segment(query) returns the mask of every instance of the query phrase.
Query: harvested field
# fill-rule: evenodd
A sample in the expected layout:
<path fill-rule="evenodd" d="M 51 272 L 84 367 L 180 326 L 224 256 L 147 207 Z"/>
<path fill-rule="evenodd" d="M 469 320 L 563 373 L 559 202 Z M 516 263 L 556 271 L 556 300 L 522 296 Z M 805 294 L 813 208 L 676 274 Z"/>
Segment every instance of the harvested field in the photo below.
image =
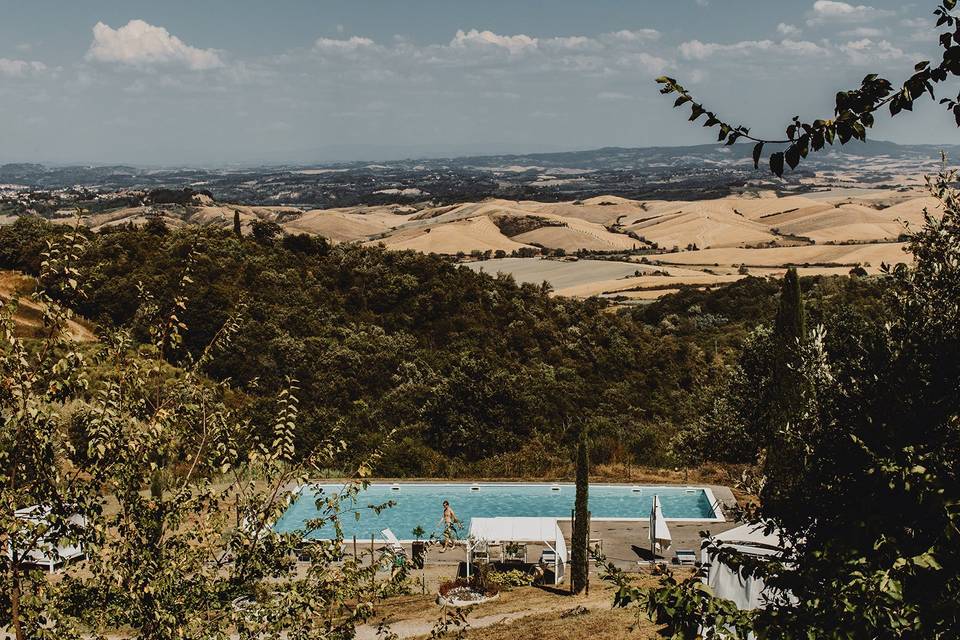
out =
<path fill-rule="evenodd" d="M 679 252 L 649 257 L 651 261 L 668 265 L 713 267 L 718 266 L 734 267 L 743 264 L 753 267 L 777 268 L 792 265 L 848 266 L 863 265 L 867 270 L 876 272 L 882 263 L 910 262 L 912 257 L 905 250 L 907 245 L 903 243 L 881 243 L 876 244 L 842 245 L 818 245 L 756 249 L 742 249 L 734 248 Z"/>
<path fill-rule="evenodd" d="M 567 295 L 566 291 L 595 285 L 599 281 L 616 282 L 640 273 L 653 274 L 658 268 L 634 263 L 614 261 L 586 260 L 504 258 L 468 263 L 464 266 L 476 271 L 481 271 L 491 274 L 503 273 L 511 275 L 519 282 L 537 284 L 548 280 L 558 294 Z"/>
<path fill-rule="evenodd" d="M 383 244 L 387 249 L 402 250 L 408 249 L 426 253 L 454 254 L 463 251 L 465 247 L 470 247 L 469 251 L 475 250 L 486 251 L 503 250 L 509 252 L 530 246 L 507 238 L 489 217 L 481 216 L 425 229 L 415 229 L 402 231 L 381 240 L 371 241 L 367 244 Z"/>

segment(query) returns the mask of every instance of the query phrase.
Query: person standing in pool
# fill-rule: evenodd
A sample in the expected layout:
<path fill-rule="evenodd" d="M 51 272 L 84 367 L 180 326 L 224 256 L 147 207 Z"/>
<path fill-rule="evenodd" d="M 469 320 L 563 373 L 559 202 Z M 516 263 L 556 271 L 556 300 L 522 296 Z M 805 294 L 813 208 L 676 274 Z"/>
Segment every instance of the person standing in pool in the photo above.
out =
<path fill-rule="evenodd" d="M 443 537 L 444 535 L 443 550 L 453 547 L 456 539 L 457 529 L 463 525 L 450 506 L 449 501 L 443 500 L 443 513 L 441 523 L 444 530 Z"/>

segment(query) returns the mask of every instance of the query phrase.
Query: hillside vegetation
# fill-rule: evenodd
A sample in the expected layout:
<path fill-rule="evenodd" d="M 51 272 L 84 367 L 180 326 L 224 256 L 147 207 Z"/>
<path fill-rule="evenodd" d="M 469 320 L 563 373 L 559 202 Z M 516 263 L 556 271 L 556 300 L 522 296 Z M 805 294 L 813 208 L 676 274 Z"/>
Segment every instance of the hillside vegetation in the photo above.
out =
<path fill-rule="evenodd" d="M 235 386 L 234 405 L 251 419 L 252 429 L 267 429 L 274 396 L 293 379 L 299 381 L 302 412 L 297 439 L 305 448 L 334 429 L 364 452 L 390 441 L 378 472 L 383 475 L 451 476 L 464 475 L 507 476 L 564 474 L 569 467 L 568 445 L 582 422 L 591 423 L 596 461 L 674 465 L 668 444 L 675 431 L 701 414 L 707 393 L 753 327 L 773 316 L 777 286 L 755 277 L 714 292 L 686 292 L 632 313 L 602 313 L 607 304 L 594 298 L 582 301 L 549 296 L 549 287 L 515 283 L 511 277 L 476 273 L 436 256 L 346 244 L 333 246 L 306 234 L 258 241 L 207 227 L 173 231 L 153 223 L 143 228 L 112 227 L 90 235 L 80 262 L 88 296 L 66 302 L 84 316 L 105 325 L 132 325 L 141 341 L 148 338 L 138 312 L 142 290 L 151 294 L 162 308 L 171 308 L 179 294 L 190 300 L 178 317 L 189 327 L 181 349 L 169 355 L 174 364 L 198 355 L 232 313 L 243 308 L 243 319 L 231 349 L 206 366 L 207 375 Z M 63 230 L 33 217 L 0 230 L 0 267 L 35 273 L 46 241 Z M 878 304 L 884 288 L 874 279 L 816 278 L 803 282 L 813 306 Z M 182 292 L 178 284 L 188 268 L 191 282 Z"/>

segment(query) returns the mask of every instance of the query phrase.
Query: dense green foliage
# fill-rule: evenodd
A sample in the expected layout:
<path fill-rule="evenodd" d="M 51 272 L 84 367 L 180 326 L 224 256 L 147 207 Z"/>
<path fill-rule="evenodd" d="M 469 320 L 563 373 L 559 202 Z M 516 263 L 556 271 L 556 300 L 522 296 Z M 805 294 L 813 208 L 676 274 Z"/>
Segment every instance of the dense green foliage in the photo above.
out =
<path fill-rule="evenodd" d="M 594 463 L 674 464 L 667 444 L 680 426 L 696 422 L 710 402 L 709 391 L 759 322 L 769 321 L 776 311 L 778 284 L 756 277 L 709 292 L 688 290 L 652 305 L 616 314 L 604 312 L 604 303 L 550 298 L 543 287 L 516 284 L 511 278 L 477 274 L 433 256 L 352 246 L 329 247 L 323 240 L 300 235 L 257 239 L 209 229 L 123 229 L 90 235 L 78 267 L 88 292 L 83 299 L 64 298 L 77 311 L 107 327 L 131 324 L 137 339 L 147 340 L 147 323 L 137 316 L 140 286 L 154 295 L 160 308 L 169 308 L 180 291 L 179 277 L 189 265 L 191 281 L 184 288 L 192 303 L 179 315 L 188 327 L 181 348 L 167 354 L 174 364 L 196 356 L 238 306 L 245 308 L 234 348 L 205 365 L 207 375 L 234 384 L 233 402 L 257 430 L 267 428 L 273 396 L 293 377 L 301 383 L 302 413 L 295 441 L 306 448 L 333 428 L 348 436 L 361 453 L 375 448 L 392 432 L 395 436 L 377 471 L 385 475 L 554 475 L 570 469 L 575 435 L 563 426 L 569 417 L 584 417 L 590 428 Z M 882 287 L 875 279 L 805 278 L 800 282 L 818 320 L 852 304 L 880 316 Z M 59 230 L 33 217 L 0 229 L 0 267 L 36 273 L 45 242 Z"/>
<path fill-rule="evenodd" d="M 610 564 L 607 576 L 618 586 L 616 606 L 637 604 L 673 638 L 740 638 L 947 639 L 960 635 L 960 346 L 960 201 L 956 172 L 946 170 L 927 182 L 944 207 L 942 217 L 927 215 L 924 227 L 908 238 L 916 265 L 890 267 L 891 301 L 886 313 L 870 314 L 852 308 L 805 333 L 798 288 L 786 285 L 776 327 L 754 332 L 707 415 L 679 434 L 674 444 L 690 452 L 689 460 L 720 458 L 765 464 L 755 486 L 763 500 L 745 514 L 750 522 L 780 533 L 782 548 L 778 555 L 757 560 L 730 547 L 711 545 L 721 561 L 766 583 L 764 608 L 741 612 L 732 602 L 715 598 L 698 575 L 679 582 L 669 571 L 658 588 L 646 591 L 635 588 Z M 867 75 L 859 90 L 837 93 L 836 118 L 805 124 L 796 116 L 787 130 L 786 150 L 771 154 L 770 169 L 777 175 L 834 140 L 864 139 L 878 108 L 889 104 L 891 116 L 912 108 L 912 103 L 950 75 L 960 75 L 960 20 L 952 15 L 958 1 L 944 0 L 936 10 L 937 25 L 950 27 L 939 39 L 944 60 L 936 67 L 921 61 L 899 92 L 878 75 Z M 766 141 L 751 137 L 744 127 L 731 127 L 693 101 L 689 93 L 671 78 L 660 78 L 663 93 L 679 93 L 675 106 L 693 103 L 692 121 L 707 113 L 707 126 L 720 126 L 720 139 L 732 144 L 741 136 L 755 140 L 754 160 L 758 164 Z M 960 103 L 948 98 L 941 101 L 960 122 Z"/>
<path fill-rule="evenodd" d="M 29 299 L 42 310 L 42 336 L 28 341 L 17 336 L 13 317 L 19 301 L 0 300 L 0 544 L 0 636 L 23 640 L 119 637 L 149 640 L 243 638 L 354 638 L 356 626 L 369 618 L 378 600 L 405 588 L 405 572 L 390 554 L 371 555 L 368 562 L 344 555 L 342 536 L 298 550 L 310 563 L 298 571 L 294 559 L 304 535 L 326 521 L 338 522 L 341 504 L 356 499 L 371 465 L 358 466 L 343 493 L 317 502 L 322 516 L 299 532 L 276 533 L 271 525 L 289 505 L 290 487 L 299 487 L 342 454 L 344 443 L 329 436 L 295 459 L 293 441 L 299 410 L 294 382 L 275 395 L 270 426 L 262 435 L 250 433 L 246 422 L 226 407 L 227 385 L 213 385 L 200 372 L 208 360 L 229 347 L 239 325 L 231 318 L 197 358 L 174 372 L 163 356 L 178 347 L 186 327 L 178 316 L 190 303 L 182 294 L 165 313 L 145 294 L 137 318 L 149 323 L 147 344 L 136 344 L 126 328 L 105 332 L 97 346 L 82 350 L 64 330 L 72 314 L 55 300 L 84 293 L 78 261 L 86 244 L 80 234 L 68 233 L 43 252 L 38 288 Z M 82 544 L 85 558 L 72 560 L 54 580 L 32 562 L 35 552 L 59 561 L 57 547 Z M 188 270 L 179 277 L 182 285 L 190 283 Z"/>
<path fill-rule="evenodd" d="M 765 470 L 768 488 L 773 491 L 781 491 L 798 477 L 796 463 L 803 455 L 801 439 L 794 436 L 797 418 L 803 411 L 805 399 L 814 391 L 807 387 L 803 374 L 802 362 L 803 350 L 807 342 L 807 332 L 804 309 L 799 279 L 795 269 L 789 269 L 783 281 L 779 305 L 773 328 L 772 340 L 773 351 L 764 358 L 769 360 L 772 354 L 772 374 L 769 387 L 770 403 L 754 404 L 754 407 L 766 408 L 763 422 L 755 422 L 758 426 L 765 427 L 765 433 L 757 433 L 766 452 Z M 778 498 L 767 490 L 763 497 L 767 504 Z"/>
<path fill-rule="evenodd" d="M 303 408 L 296 441 L 306 447 L 335 428 L 368 452 L 395 431 L 395 444 L 382 460 L 381 474 L 433 476 L 449 474 L 524 475 L 569 468 L 574 437 L 563 427 L 568 415 L 584 415 L 594 429 L 594 446 L 603 458 L 662 463 L 673 424 L 682 424 L 698 411 L 696 389 L 712 376 L 716 365 L 694 341 L 676 338 L 628 317 L 603 312 L 604 302 L 552 299 L 541 286 L 518 285 L 510 278 L 476 274 L 437 257 L 352 246 L 329 247 L 324 241 L 303 236 L 252 239 L 210 229 L 158 232 L 121 229 L 91 235 L 78 267 L 88 292 L 83 299 L 64 298 L 79 313 L 106 326 L 131 325 L 137 339 L 147 340 L 147 326 L 137 314 L 140 287 L 153 294 L 160 308 L 170 308 L 180 291 L 179 277 L 189 265 L 191 282 L 183 289 L 192 302 L 179 316 L 188 327 L 181 347 L 167 353 L 174 364 L 196 356 L 234 310 L 245 306 L 234 348 L 207 363 L 204 371 L 216 380 L 230 380 L 239 392 L 234 401 L 257 429 L 267 424 L 272 398 L 290 377 L 299 380 Z M 37 219 L 23 219 L 0 231 L 0 267 L 36 272 L 37 256 L 55 229 Z"/>
<path fill-rule="evenodd" d="M 948 173 L 935 182 L 932 191 L 944 201 L 943 219 L 930 218 L 911 240 L 916 266 L 892 268 L 889 313 L 878 316 L 848 310 L 813 328 L 803 341 L 796 287 L 785 286 L 779 322 L 752 335 L 707 418 L 683 434 L 705 459 L 721 457 L 756 463 L 766 460 L 758 487 L 763 501 L 748 519 L 780 530 L 786 549 L 779 558 L 758 563 L 729 548 L 720 552 L 725 562 L 763 579 L 771 589 L 766 609 L 746 612 L 713 598 L 696 579 L 679 582 L 668 575 L 661 588 L 645 593 L 631 588 L 613 572 L 620 587 L 618 604 L 638 603 L 679 638 L 695 638 L 704 624 L 714 637 L 745 638 L 750 631 L 760 638 L 955 638 L 960 630 L 960 536 L 960 317 L 960 196 L 952 189 L 956 174 Z M 785 369 L 783 348 L 790 336 L 797 345 Z M 793 385 L 784 391 L 782 375 Z"/>
<path fill-rule="evenodd" d="M 186 187 L 181 189 L 159 188 L 150 190 L 145 197 L 145 202 L 152 204 L 176 204 L 186 206 L 194 203 L 196 196 L 202 195 L 212 199 L 211 191 L 201 190 L 197 191 Z"/>

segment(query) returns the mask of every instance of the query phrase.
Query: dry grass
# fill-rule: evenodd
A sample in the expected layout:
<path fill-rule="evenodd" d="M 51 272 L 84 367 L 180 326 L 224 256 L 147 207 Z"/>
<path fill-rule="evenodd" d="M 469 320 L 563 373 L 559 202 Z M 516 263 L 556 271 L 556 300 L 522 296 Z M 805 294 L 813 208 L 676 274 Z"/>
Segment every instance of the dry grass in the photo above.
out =
<path fill-rule="evenodd" d="M 591 583 L 591 595 L 570 596 L 563 588 L 555 590 L 532 587 L 520 588 L 503 592 L 498 600 L 481 605 L 468 612 L 467 620 L 470 625 L 465 637 L 491 640 L 525 638 L 552 638 L 610 640 L 618 638 L 656 638 L 658 627 L 643 618 L 638 620 L 636 609 L 621 610 L 612 608 L 613 588 L 593 577 Z M 377 607 L 378 619 L 388 620 L 392 630 L 401 637 L 427 637 L 424 626 L 435 624 L 441 615 L 441 610 L 429 596 L 405 596 L 392 599 Z M 655 586 L 657 579 L 647 574 L 637 575 L 636 585 L 643 587 Z"/>
<path fill-rule="evenodd" d="M 561 613 L 552 613 L 540 616 L 531 616 L 508 622 L 468 631 L 465 638 L 482 638 L 486 640 L 516 640 L 522 638 L 526 640 L 616 640 L 623 638 L 643 640 L 663 637 L 657 632 L 658 627 L 646 620 L 637 621 L 634 611 L 622 610 L 614 610 L 604 611 L 594 610 L 578 616 L 563 617 Z"/>
<path fill-rule="evenodd" d="M 706 464 L 690 469 L 673 469 L 643 466 L 618 462 L 605 464 L 596 464 L 591 469 L 591 482 L 628 483 L 670 485 L 717 485 L 730 486 L 739 481 L 744 470 L 745 465 Z M 399 481 L 432 482 L 571 482 L 575 472 L 574 464 L 565 459 L 553 461 L 543 469 L 530 472 L 516 472 L 508 465 L 502 465 L 486 470 L 468 470 L 462 475 L 427 478 L 379 477 L 374 481 L 383 482 Z M 339 480 L 339 477 L 331 476 L 326 480 Z"/>

